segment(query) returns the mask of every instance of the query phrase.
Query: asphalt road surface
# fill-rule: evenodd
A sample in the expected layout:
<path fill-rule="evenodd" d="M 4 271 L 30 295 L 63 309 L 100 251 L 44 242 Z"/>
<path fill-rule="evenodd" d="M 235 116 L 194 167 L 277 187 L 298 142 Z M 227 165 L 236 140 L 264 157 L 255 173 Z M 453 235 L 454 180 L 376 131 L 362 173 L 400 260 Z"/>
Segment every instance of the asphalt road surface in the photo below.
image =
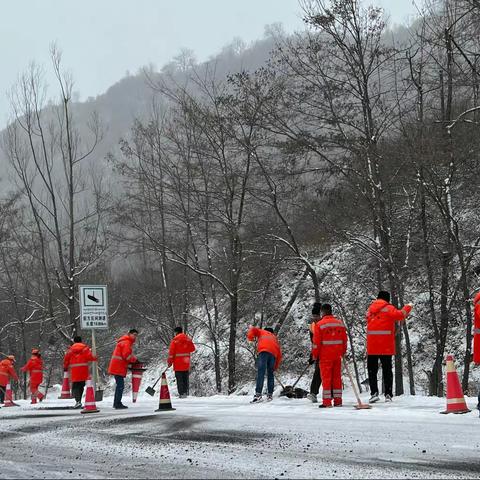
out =
<path fill-rule="evenodd" d="M 246 397 L 214 397 L 200 399 L 174 400 L 177 410 L 157 413 L 154 399 L 143 400 L 124 411 L 116 411 L 110 408 L 108 400 L 99 404 L 100 412 L 84 415 L 74 410 L 57 410 L 59 402 L 31 407 L 27 405 L 0 410 L 1 439 L 0 478 L 299 478 L 478 478 L 480 474 L 480 420 L 475 412 L 463 416 L 437 414 L 443 399 L 421 400 L 396 399 L 393 405 L 380 404 L 370 411 L 355 411 L 351 402 L 340 409 L 321 410 L 304 400 L 276 399 L 269 404 L 249 405 Z"/>

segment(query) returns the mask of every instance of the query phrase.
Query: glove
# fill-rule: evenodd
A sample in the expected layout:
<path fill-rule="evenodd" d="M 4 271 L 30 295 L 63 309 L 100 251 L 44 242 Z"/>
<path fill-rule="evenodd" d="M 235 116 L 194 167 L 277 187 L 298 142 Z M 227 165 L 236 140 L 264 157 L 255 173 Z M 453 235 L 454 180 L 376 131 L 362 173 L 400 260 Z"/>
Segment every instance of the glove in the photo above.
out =
<path fill-rule="evenodd" d="M 168 362 L 167 364 L 169 369 L 172 365 L 172 362 Z"/>
<path fill-rule="evenodd" d="M 315 363 L 315 359 L 310 355 L 308 360 L 308 364 L 311 365 L 313 365 Z"/>

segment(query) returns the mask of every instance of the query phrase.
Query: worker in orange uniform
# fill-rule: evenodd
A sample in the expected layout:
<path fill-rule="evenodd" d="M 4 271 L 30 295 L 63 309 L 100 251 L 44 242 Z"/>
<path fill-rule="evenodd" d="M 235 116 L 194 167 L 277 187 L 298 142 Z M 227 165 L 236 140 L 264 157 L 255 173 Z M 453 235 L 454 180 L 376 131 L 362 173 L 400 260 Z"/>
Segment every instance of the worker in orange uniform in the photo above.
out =
<path fill-rule="evenodd" d="M 31 393 L 31 404 L 37 404 L 37 399 L 41 402 L 43 399 L 44 395 L 39 391 L 39 387 L 43 380 L 43 361 L 39 350 L 35 348 L 32 351 L 31 357 L 25 365 L 20 370 L 24 372 L 28 372 L 30 377 L 29 382 L 30 389 Z"/>
<path fill-rule="evenodd" d="M 177 383 L 177 387 L 179 398 L 183 399 L 188 397 L 189 391 L 189 382 L 190 360 L 191 354 L 197 349 L 192 341 L 183 331 L 182 327 L 176 327 L 174 330 L 175 335 L 170 344 L 169 349 L 169 354 L 167 362 L 168 366 L 173 366 Z"/>
<path fill-rule="evenodd" d="M 476 365 L 480 365 L 480 291 L 474 296 L 474 320 L 473 343 L 473 361 Z M 480 412 L 480 392 L 479 390 L 477 407 Z"/>
<path fill-rule="evenodd" d="M 122 399 L 124 388 L 124 380 L 127 374 L 128 365 L 137 362 L 137 357 L 133 355 L 133 347 L 138 335 L 138 331 L 135 329 L 130 329 L 127 335 L 122 336 L 118 341 L 112 355 L 108 369 L 108 373 L 114 376 L 116 383 L 116 387 L 114 397 L 113 408 L 118 409 L 124 409 L 129 408 L 122 403 Z"/>
<path fill-rule="evenodd" d="M 377 379 L 379 360 L 382 365 L 383 378 L 385 386 L 385 402 L 391 402 L 393 395 L 393 386 L 392 355 L 395 355 L 395 333 L 396 323 L 404 321 L 408 317 L 413 305 L 407 304 L 399 310 L 390 303 L 390 294 L 386 291 L 379 291 L 376 301 L 375 299 L 367 310 L 367 364 L 369 381 L 371 394 L 370 403 L 374 403 L 379 401 L 379 395 Z"/>
<path fill-rule="evenodd" d="M 13 380 L 18 381 L 18 376 L 14 368 L 15 358 L 13 355 L 9 355 L 0 362 L 0 403 L 4 404 L 6 390 L 6 386 Z"/>
<path fill-rule="evenodd" d="M 247 333 L 247 340 L 250 341 L 258 340 L 257 347 L 257 351 L 258 355 L 257 362 L 256 392 L 251 403 L 262 402 L 262 394 L 264 383 L 265 371 L 267 374 L 267 401 L 273 400 L 274 380 L 274 371 L 278 369 L 282 359 L 282 352 L 277 338 L 272 328 L 268 327 L 264 329 L 257 328 L 252 326 Z"/>
<path fill-rule="evenodd" d="M 79 336 L 75 336 L 72 344 L 65 355 L 64 360 L 64 370 L 69 370 L 72 389 L 72 393 L 76 402 L 74 408 L 78 409 L 82 408 L 81 402 L 86 382 L 90 376 L 89 363 L 97 360 L 97 357 L 93 355 L 90 347 L 82 342 L 82 338 Z"/>
<path fill-rule="evenodd" d="M 347 349 L 347 337 L 346 328 L 344 322 L 332 315 L 332 306 L 324 303 L 321 307 L 321 313 L 322 319 L 316 323 L 314 331 L 313 341 L 316 346 L 315 355 L 319 362 L 322 382 L 323 391 L 322 395 L 323 399 L 322 403 L 318 408 L 327 408 L 332 407 L 332 396 L 333 398 L 333 405 L 337 407 L 342 405 L 342 379 L 341 375 L 342 359 Z"/>
<path fill-rule="evenodd" d="M 315 326 L 321 319 L 320 311 L 321 307 L 321 303 L 315 302 L 312 308 L 311 322 L 309 325 L 309 330 L 311 345 L 312 345 L 311 350 L 310 356 L 308 361 L 309 365 L 315 364 L 315 368 L 310 387 L 310 391 L 307 397 L 312 403 L 318 403 L 318 398 L 317 398 L 321 384 L 321 380 L 320 369 L 318 359 L 317 348 L 313 341 L 313 337 Z"/>

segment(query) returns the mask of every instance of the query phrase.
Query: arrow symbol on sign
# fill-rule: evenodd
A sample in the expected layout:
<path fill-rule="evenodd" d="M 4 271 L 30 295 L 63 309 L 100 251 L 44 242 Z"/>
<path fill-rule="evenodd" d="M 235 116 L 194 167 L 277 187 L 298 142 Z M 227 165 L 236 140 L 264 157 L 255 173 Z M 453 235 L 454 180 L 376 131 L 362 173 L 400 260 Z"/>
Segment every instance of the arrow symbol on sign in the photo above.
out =
<path fill-rule="evenodd" d="M 87 298 L 95 302 L 95 303 L 99 303 L 101 301 L 98 299 L 93 295 L 87 295 Z"/>

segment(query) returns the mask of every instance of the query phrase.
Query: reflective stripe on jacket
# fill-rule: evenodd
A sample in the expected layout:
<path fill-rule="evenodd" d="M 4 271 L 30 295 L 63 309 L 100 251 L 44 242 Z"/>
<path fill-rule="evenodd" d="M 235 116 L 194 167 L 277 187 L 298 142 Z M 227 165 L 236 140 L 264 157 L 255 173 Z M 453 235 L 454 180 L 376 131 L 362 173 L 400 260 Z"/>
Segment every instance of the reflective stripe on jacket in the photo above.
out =
<path fill-rule="evenodd" d="M 254 327 L 251 327 L 247 333 L 247 338 L 250 342 L 258 338 L 257 349 L 257 353 L 261 353 L 263 351 L 273 354 L 275 358 L 274 371 L 278 368 L 281 362 L 282 358 L 282 354 L 280 346 L 277 337 L 272 333 L 265 330 Z"/>
<path fill-rule="evenodd" d="M 33 354 L 32 356 L 25 365 L 20 369 L 24 372 L 28 372 L 30 376 L 30 385 L 40 385 L 43 380 L 43 362 L 41 358 Z"/>
<path fill-rule="evenodd" d="M 88 380 L 89 376 L 89 362 L 97 360 L 97 356 L 93 356 L 91 349 L 86 344 L 80 343 L 74 343 L 67 352 L 64 358 L 64 368 L 69 370 L 71 382 L 80 382 Z"/>
<path fill-rule="evenodd" d="M 405 320 L 412 308 L 410 305 L 406 305 L 401 309 L 397 309 L 391 304 L 381 299 L 376 299 L 370 306 L 367 312 L 367 355 L 395 355 L 395 331 L 396 323 Z"/>
<path fill-rule="evenodd" d="M 480 364 L 480 291 L 474 298 L 474 320 L 473 343 L 473 360 L 476 364 Z"/>
<path fill-rule="evenodd" d="M 124 335 L 118 340 L 115 348 L 112 355 L 110 363 L 108 369 L 108 373 L 112 375 L 118 375 L 124 377 L 127 375 L 127 370 L 128 364 L 134 363 L 138 360 L 133 354 L 133 345 L 136 340 L 128 335 Z"/>
<path fill-rule="evenodd" d="M 346 352 L 347 348 L 347 337 L 346 328 L 343 322 L 332 315 L 326 315 L 315 325 L 313 340 L 317 348 L 317 354 L 316 358 L 321 361 L 331 361 L 340 359 Z"/>
<path fill-rule="evenodd" d="M 190 368 L 190 356 L 196 349 L 195 345 L 189 337 L 185 333 L 180 333 L 175 336 L 171 342 L 169 348 L 168 365 L 173 365 L 174 371 L 188 371 Z"/>

